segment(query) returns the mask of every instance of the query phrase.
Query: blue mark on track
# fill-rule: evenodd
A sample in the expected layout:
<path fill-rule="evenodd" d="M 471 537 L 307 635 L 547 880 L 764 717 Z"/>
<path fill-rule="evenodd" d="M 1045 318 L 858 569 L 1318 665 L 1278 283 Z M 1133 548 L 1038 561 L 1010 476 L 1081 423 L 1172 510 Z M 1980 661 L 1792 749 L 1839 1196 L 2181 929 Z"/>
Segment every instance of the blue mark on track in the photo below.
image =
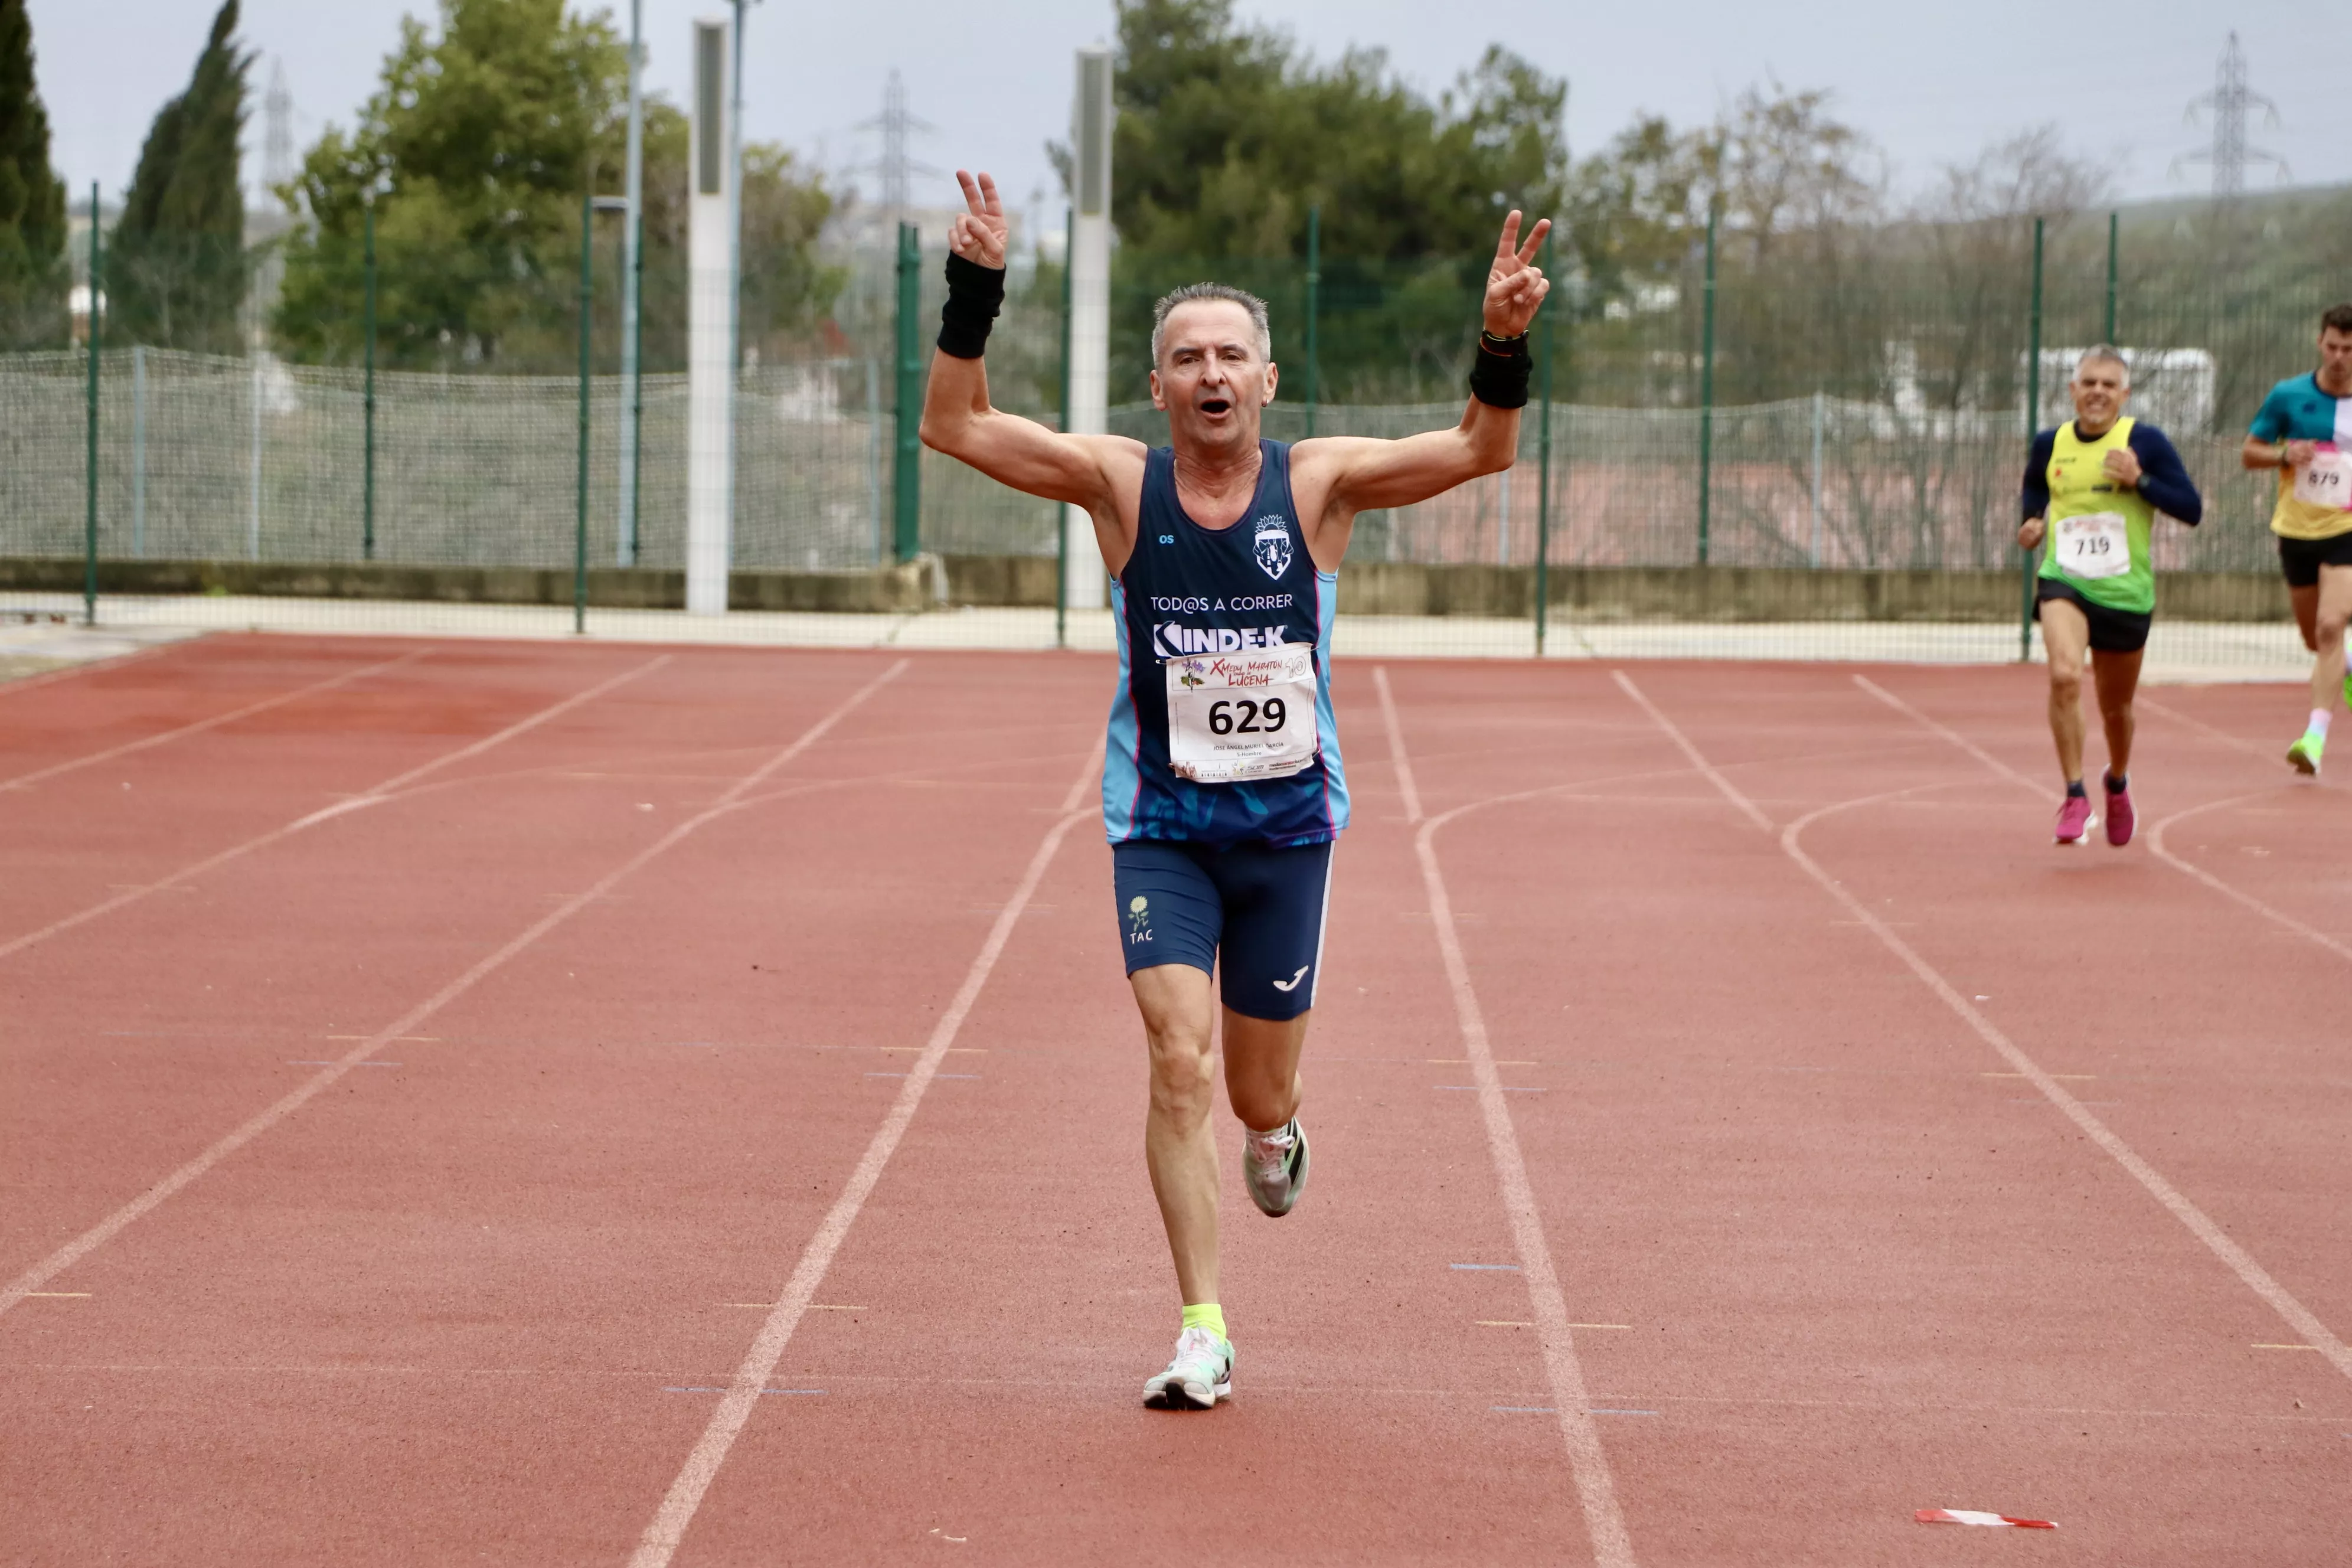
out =
<path fill-rule="evenodd" d="M 1505 1264 L 1477 1263 L 1457 1263 L 1448 1265 L 1451 1269 L 1464 1271 L 1520 1271 L 1520 1266 Z"/>

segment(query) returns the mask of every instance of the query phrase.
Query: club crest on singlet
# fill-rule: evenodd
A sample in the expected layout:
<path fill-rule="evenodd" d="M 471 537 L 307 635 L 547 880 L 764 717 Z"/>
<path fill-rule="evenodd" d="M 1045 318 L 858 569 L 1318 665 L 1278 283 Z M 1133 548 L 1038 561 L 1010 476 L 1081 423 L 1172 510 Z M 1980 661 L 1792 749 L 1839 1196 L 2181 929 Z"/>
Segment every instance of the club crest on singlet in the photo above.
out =
<path fill-rule="evenodd" d="M 1253 549 L 1255 558 L 1270 578 L 1279 580 L 1289 568 L 1293 560 L 1289 528 L 1284 517 L 1275 514 L 1261 516 L 1255 524 Z"/>

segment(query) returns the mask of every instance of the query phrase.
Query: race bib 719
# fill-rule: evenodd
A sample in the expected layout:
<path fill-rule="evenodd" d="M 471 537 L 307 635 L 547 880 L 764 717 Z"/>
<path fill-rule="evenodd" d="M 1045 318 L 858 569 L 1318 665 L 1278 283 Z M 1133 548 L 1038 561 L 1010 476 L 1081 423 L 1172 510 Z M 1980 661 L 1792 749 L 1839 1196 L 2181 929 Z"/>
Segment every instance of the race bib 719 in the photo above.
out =
<path fill-rule="evenodd" d="M 2061 569 L 2077 579 L 2096 580 L 2126 574 L 2131 565 L 2127 520 L 2117 512 L 2094 512 L 2060 519 L 2053 532 L 2053 548 Z"/>

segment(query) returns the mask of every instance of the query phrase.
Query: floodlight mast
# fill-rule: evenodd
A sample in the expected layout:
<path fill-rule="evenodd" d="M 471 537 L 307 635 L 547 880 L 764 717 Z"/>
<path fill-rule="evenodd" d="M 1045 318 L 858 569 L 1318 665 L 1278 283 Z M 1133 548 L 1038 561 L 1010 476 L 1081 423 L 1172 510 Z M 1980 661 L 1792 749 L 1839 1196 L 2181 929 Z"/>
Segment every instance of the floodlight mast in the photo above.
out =
<path fill-rule="evenodd" d="M 621 369 L 625 402 L 620 412 L 616 563 L 623 568 L 636 565 L 638 555 L 637 477 L 642 412 L 642 370 L 639 356 L 641 300 L 643 184 L 642 22 L 643 0 L 631 0 L 625 172 L 626 205 L 623 246 Z"/>

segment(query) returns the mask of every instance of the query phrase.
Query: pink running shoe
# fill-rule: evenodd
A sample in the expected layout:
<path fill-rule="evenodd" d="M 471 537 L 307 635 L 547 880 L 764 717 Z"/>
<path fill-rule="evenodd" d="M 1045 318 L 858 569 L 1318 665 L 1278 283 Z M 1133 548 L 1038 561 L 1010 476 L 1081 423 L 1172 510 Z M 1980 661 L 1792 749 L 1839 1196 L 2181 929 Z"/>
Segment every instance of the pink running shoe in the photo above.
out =
<path fill-rule="evenodd" d="M 2089 799 L 2084 795 L 2069 795 L 2064 799 L 2057 815 L 2054 831 L 2054 842 L 2062 847 L 2082 843 L 2095 820 Z"/>
<path fill-rule="evenodd" d="M 2128 845 L 2133 837 L 2136 821 L 2136 816 L 2127 785 L 2118 790 L 2109 786 L 2105 792 L 2107 809 L 2105 819 L 2105 835 L 2110 845 L 2119 848 Z"/>

